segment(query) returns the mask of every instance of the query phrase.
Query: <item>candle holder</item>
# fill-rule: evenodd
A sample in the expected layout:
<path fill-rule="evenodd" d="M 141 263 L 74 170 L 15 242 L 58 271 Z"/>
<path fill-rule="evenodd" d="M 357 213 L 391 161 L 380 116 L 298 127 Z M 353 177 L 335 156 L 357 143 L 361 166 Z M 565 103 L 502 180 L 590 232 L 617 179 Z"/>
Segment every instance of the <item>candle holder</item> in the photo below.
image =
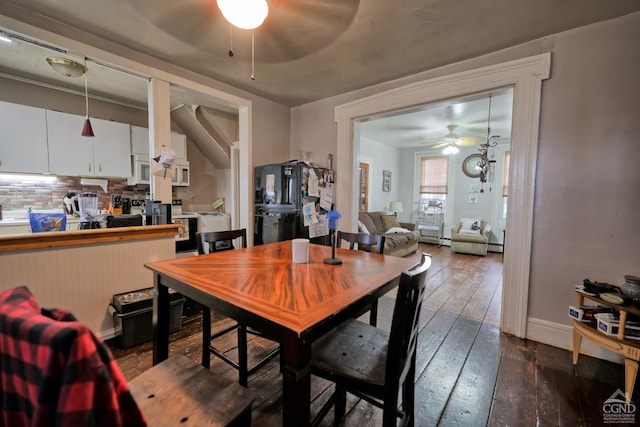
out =
<path fill-rule="evenodd" d="M 330 211 L 327 215 L 331 247 L 332 247 L 332 254 L 331 258 L 326 258 L 322 261 L 327 264 L 336 265 L 343 264 L 343 260 L 340 258 L 336 258 L 335 254 L 336 246 L 335 232 L 338 228 L 338 223 L 341 216 L 340 212 L 334 211 Z"/>

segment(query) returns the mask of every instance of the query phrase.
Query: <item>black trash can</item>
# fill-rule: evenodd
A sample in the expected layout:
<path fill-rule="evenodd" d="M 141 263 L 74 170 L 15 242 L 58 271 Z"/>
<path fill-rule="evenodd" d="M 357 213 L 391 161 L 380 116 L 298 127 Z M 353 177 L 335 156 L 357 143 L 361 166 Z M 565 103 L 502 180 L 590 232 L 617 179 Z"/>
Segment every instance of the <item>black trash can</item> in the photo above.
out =
<path fill-rule="evenodd" d="M 153 292 L 153 287 L 113 295 L 112 302 L 114 322 L 116 329 L 119 325 L 121 331 L 118 342 L 122 348 L 127 348 L 147 342 L 152 340 L 153 335 L 152 326 Z M 182 312 L 185 299 L 181 294 L 169 289 L 170 305 L 170 332 L 172 333 L 180 330 L 182 325 Z"/>

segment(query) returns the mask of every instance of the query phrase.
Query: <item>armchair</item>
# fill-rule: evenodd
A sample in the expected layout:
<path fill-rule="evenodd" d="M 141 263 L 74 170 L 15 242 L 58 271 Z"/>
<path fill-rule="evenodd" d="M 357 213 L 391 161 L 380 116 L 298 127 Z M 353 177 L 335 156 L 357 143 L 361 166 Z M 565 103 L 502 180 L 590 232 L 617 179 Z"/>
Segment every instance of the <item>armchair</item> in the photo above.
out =
<path fill-rule="evenodd" d="M 486 256 L 491 229 L 491 225 L 479 218 L 462 218 L 451 230 L 451 250 L 455 253 L 461 253 Z"/>

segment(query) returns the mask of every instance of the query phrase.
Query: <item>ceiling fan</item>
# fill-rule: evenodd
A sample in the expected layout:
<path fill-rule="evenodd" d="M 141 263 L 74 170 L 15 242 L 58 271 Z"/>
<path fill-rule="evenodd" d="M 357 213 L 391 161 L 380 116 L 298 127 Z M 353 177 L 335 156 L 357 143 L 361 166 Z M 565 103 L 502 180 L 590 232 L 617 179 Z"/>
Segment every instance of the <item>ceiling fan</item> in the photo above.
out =
<path fill-rule="evenodd" d="M 331 44 L 348 29 L 354 19 L 361 0 L 268 0 L 269 11 L 264 23 L 255 29 L 256 60 L 262 63 L 276 63 L 293 61 L 312 54 Z M 160 30 L 190 46 L 194 46 L 209 51 L 214 58 L 224 58 L 230 49 L 231 43 L 236 46 L 234 57 L 248 59 L 251 37 L 251 30 L 232 29 L 213 0 L 186 0 L 178 1 L 139 0 L 131 3 L 132 7 L 143 13 L 147 20 Z"/>
<path fill-rule="evenodd" d="M 459 137 L 455 132 L 457 125 L 451 124 L 446 127 L 450 132 L 440 140 L 432 143 L 431 148 L 440 148 L 448 146 L 469 147 L 474 145 L 483 140 L 483 137 L 477 136 Z"/>

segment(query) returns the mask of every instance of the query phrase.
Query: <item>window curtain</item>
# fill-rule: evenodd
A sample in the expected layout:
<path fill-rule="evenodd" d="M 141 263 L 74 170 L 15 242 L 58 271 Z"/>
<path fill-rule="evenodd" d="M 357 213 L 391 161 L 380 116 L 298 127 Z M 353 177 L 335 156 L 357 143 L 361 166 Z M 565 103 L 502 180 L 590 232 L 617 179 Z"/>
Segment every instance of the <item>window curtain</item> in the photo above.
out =
<path fill-rule="evenodd" d="M 421 158 L 421 168 L 420 191 L 421 194 L 447 194 L 448 188 L 448 170 L 449 160 L 447 156 L 441 157 L 425 157 Z"/>

